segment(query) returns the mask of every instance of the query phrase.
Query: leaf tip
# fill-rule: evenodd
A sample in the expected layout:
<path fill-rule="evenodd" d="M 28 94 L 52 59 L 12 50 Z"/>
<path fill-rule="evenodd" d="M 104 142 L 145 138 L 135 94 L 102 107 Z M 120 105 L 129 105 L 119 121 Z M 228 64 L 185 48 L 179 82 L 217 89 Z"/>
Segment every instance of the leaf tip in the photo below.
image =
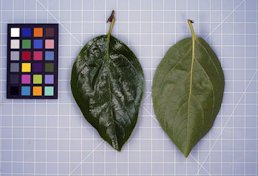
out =
<path fill-rule="evenodd" d="M 188 157 L 192 149 L 192 147 L 190 146 L 185 146 L 181 151 L 184 155 L 186 159 Z"/>
<path fill-rule="evenodd" d="M 185 147 L 176 144 L 176 145 L 179 150 L 185 157 L 186 159 L 188 157 L 192 149 L 192 147 L 188 146 L 183 146 Z"/>
<path fill-rule="evenodd" d="M 185 152 L 183 153 L 186 159 L 189 155 L 190 153 L 190 152 L 189 150 L 189 152 Z"/>
<path fill-rule="evenodd" d="M 121 148 L 120 148 L 116 137 L 115 140 L 114 138 L 111 142 L 112 147 L 116 150 L 119 151 L 121 151 Z"/>

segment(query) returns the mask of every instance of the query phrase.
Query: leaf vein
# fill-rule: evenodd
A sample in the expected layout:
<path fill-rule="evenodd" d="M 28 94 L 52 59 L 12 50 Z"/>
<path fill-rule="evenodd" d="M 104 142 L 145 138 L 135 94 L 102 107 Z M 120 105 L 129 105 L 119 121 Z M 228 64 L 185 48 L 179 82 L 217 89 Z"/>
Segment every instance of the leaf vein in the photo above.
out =
<path fill-rule="evenodd" d="M 162 90 L 165 83 L 165 81 L 169 73 L 174 70 L 179 63 L 181 63 L 181 62 L 188 54 L 191 50 L 191 48 L 189 49 L 188 50 L 183 56 L 183 57 L 178 60 L 173 67 L 171 67 L 167 73 L 165 75 L 164 79 L 163 79 L 160 87 L 161 87 L 159 92 L 158 95 L 159 95 L 161 90 Z"/>

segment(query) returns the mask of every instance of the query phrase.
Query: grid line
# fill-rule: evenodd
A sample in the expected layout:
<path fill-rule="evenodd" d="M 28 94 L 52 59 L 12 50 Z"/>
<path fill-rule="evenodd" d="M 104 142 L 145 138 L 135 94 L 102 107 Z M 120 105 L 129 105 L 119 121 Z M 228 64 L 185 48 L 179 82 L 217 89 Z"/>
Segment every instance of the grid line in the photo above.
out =
<path fill-rule="evenodd" d="M 227 0 L 214 1 L 210 0 L 186 1 L 164 0 L 160 1 L 138 0 L 125 1 L 113 0 L 108 1 L 58 0 L 37 1 L 29 0 L 0 1 L 0 52 L 0 94 L 1 98 L 0 111 L 0 163 L 1 175 L 9 176 L 14 175 L 47 175 L 51 176 L 84 175 L 104 175 L 108 176 L 139 175 L 217 175 L 225 176 L 236 175 L 246 176 L 258 175 L 258 163 L 257 107 L 258 95 L 257 72 L 258 68 L 257 53 L 258 8 L 255 0 L 248 1 L 244 0 L 237 1 Z M 152 108 L 151 86 L 154 73 L 158 64 L 170 46 L 189 35 L 186 21 L 189 17 L 195 21 L 194 25 L 198 34 L 204 37 L 218 55 L 224 71 L 226 85 L 222 107 L 211 130 L 194 148 L 187 159 L 183 156 L 160 127 Z M 113 8 L 116 12 L 116 22 L 113 34 L 132 49 L 141 63 L 145 74 L 145 92 L 137 124 L 130 138 L 123 148 L 122 152 L 116 152 L 105 142 L 101 139 L 97 132 L 83 117 L 72 97 L 69 84 L 71 67 L 78 53 L 85 43 L 95 36 L 106 33 L 108 25 L 105 20 Z M 59 100 L 5 100 L 6 68 L 6 46 L 7 23 L 60 23 L 59 34 Z"/>

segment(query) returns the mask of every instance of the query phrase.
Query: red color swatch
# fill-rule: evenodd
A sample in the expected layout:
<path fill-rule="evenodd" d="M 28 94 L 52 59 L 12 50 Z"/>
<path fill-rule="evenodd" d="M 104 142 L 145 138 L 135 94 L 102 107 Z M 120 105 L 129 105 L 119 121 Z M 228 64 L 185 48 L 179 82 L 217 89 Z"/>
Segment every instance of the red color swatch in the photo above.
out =
<path fill-rule="evenodd" d="M 31 58 L 31 52 L 25 51 L 23 51 L 22 54 L 22 60 L 30 60 Z"/>

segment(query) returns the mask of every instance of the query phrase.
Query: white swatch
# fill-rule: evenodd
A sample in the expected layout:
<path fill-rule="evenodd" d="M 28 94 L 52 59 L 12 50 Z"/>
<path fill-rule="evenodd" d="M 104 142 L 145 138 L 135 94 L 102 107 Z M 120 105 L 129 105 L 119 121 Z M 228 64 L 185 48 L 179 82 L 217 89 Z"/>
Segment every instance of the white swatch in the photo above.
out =
<path fill-rule="evenodd" d="M 20 45 L 20 41 L 16 39 L 14 40 L 15 39 L 11 40 L 11 49 L 19 49 Z"/>
<path fill-rule="evenodd" d="M 20 28 L 11 28 L 11 37 L 20 37 Z"/>

